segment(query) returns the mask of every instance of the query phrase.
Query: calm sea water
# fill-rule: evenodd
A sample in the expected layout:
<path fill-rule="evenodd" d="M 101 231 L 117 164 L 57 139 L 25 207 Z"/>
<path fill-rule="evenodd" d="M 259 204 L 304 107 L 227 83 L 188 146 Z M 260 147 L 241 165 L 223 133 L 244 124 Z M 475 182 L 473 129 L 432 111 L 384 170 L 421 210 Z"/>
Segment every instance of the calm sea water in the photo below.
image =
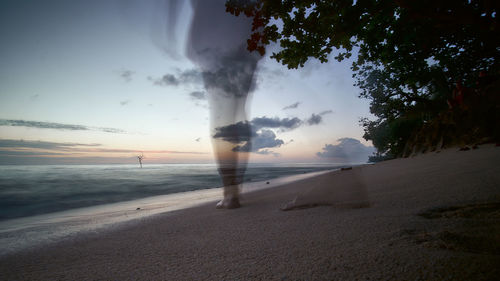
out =
<path fill-rule="evenodd" d="M 152 196 L 219 187 L 222 186 L 215 164 L 158 164 L 156 165 L 145 165 L 142 169 L 135 165 L 41 165 L 19 166 L 0 165 L 0 220 L 31 216 L 35 215 L 104 204 L 125 201 Z M 250 164 L 245 175 L 245 181 L 262 181 L 284 176 L 333 169 L 341 166 L 314 164 Z"/>

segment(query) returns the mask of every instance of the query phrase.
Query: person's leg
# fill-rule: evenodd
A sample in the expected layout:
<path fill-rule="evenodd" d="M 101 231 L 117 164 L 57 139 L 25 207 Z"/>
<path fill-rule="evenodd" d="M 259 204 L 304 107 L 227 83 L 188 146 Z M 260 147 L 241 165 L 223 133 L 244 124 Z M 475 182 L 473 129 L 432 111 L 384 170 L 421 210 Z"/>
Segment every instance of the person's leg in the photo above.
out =
<path fill-rule="evenodd" d="M 210 134 L 212 138 L 212 143 L 215 159 L 218 165 L 218 171 L 224 186 L 223 199 L 217 204 L 217 208 L 225 208 L 230 209 L 240 207 L 239 194 L 239 189 L 243 179 L 248 159 L 248 152 L 233 151 L 239 142 L 238 140 L 245 141 L 249 141 L 250 131 L 250 126 L 239 126 L 237 130 L 227 129 L 220 128 L 230 128 L 236 124 L 247 124 L 247 119 L 245 107 L 247 96 L 238 97 L 215 91 L 209 91 L 208 96 L 211 115 L 210 125 L 211 129 Z"/>

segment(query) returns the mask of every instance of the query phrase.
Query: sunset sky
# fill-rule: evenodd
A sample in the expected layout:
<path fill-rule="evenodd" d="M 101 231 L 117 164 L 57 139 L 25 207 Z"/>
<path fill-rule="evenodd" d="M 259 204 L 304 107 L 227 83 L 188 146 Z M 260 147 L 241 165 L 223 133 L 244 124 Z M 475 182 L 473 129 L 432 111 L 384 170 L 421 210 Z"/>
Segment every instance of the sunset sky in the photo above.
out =
<path fill-rule="evenodd" d="M 165 52 L 166 15 L 163 1 L 28 1 L 0 1 L 0 122 L 0 164 L 40 164 L 135 163 L 137 154 L 144 153 L 146 163 L 213 163 L 207 103 L 202 80 L 196 67 L 183 54 L 191 12 L 188 5 L 182 9 L 176 44 L 179 55 L 175 58 Z M 250 162 L 360 162 L 373 152 L 372 144 L 362 139 L 363 129 L 359 125 L 359 117 L 370 117 L 368 101 L 359 99 L 349 68 L 351 61 L 340 63 L 333 60 L 325 64 L 312 60 L 302 69 L 292 71 L 268 58 L 270 51 L 259 63 L 255 89 L 248 105 L 249 120 L 261 117 L 282 119 L 298 117 L 301 125 L 289 130 L 275 129 L 276 138 L 284 141 L 281 146 L 267 148 L 265 153 L 251 153 Z M 308 123 L 312 116 L 320 116 L 318 124 Z"/>

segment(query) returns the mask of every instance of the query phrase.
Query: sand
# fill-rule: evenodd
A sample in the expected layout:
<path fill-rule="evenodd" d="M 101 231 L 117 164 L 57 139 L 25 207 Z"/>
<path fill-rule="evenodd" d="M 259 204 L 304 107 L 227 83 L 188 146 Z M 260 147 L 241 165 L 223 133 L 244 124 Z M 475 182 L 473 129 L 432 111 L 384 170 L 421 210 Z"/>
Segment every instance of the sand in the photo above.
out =
<path fill-rule="evenodd" d="M 0 257 L 0 279 L 5 280 L 496 280 L 500 274 L 500 147 L 487 145 L 471 151 L 446 150 L 405 159 L 398 159 L 331 173 L 281 186 L 245 194 L 242 208 L 231 210 L 216 210 L 214 202 L 196 207 L 156 215 L 129 222 L 48 245 Z M 279 210 L 288 202 L 293 202 L 289 211 Z"/>

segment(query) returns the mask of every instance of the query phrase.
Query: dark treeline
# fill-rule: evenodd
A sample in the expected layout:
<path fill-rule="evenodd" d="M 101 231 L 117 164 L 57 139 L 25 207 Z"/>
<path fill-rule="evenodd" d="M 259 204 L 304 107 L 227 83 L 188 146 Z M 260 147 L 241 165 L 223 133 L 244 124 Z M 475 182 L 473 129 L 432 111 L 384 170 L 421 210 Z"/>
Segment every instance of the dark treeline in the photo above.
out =
<path fill-rule="evenodd" d="M 302 67 L 311 57 L 326 63 L 331 52 L 336 50 L 334 58 L 339 61 L 356 56 L 351 68 L 362 98 L 370 99 L 370 110 L 376 120 L 363 119 L 359 120 L 365 131 L 364 138 L 372 141 L 378 152 L 371 160 L 406 156 L 416 153 L 458 145 L 475 144 L 500 140 L 499 74 L 500 36 L 498 17 L 499 2 L 494 0 L 424 0 L 420 1 L 402 0 L 393 1 L 361 0 L 356 1 L 348 0 L 261 0 L 253 1 L 229 0 L 226 5 L 227 11 L 237 16 L 243 14 L 253 19 L 253 32 L 248 41 L 248 49 L 264 55 L 266 45 L 278 41 L 281 48 L 270 56 L 290 68 Z"/>

